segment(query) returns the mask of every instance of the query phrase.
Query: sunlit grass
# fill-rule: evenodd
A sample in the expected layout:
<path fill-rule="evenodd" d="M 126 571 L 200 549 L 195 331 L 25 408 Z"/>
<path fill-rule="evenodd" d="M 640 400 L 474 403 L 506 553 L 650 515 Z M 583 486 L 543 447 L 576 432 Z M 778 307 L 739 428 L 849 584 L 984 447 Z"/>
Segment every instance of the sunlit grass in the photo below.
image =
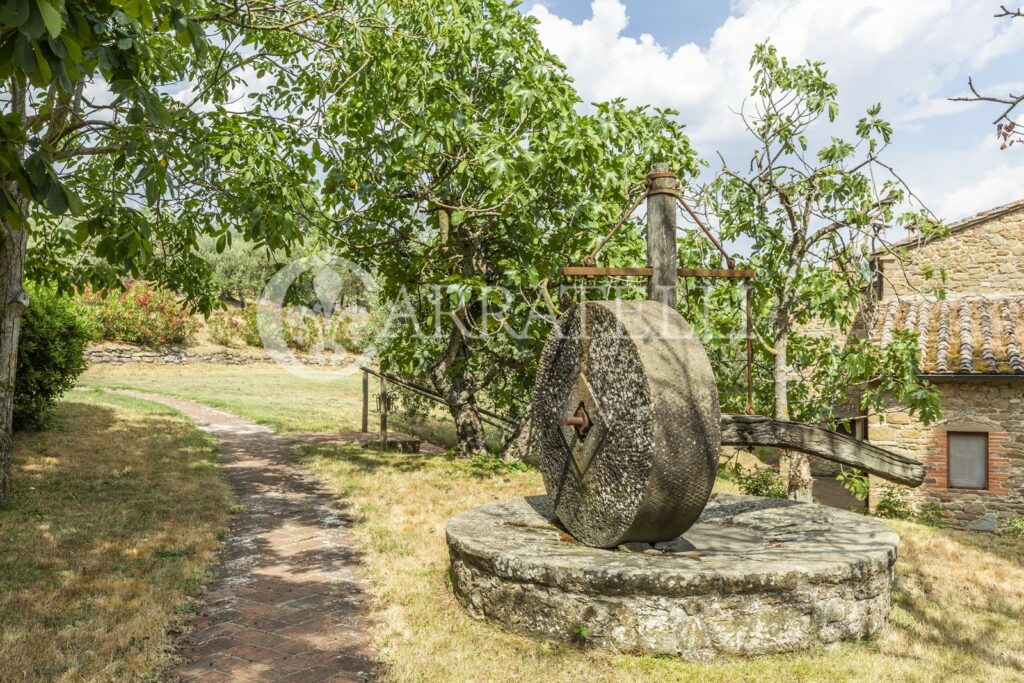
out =
<path fill-rule="evenodd" d="M 360 373 L 336 379 L 320 380 L 292 373 L 275 364 L 266 363 L 237 366 L 210 364 L 166 365 L 138 363 L 123 365 L 105 364 L 92 366 L 79 381 L 85 387 L 115 389 L 129 388 L 196 400 L 226 410 L 269 426 L 280 432 L 333 432 L 358 431 L 361 427 L 362 394 Z M 438 407 L 426 418 L 407 414 L 401 409 L 408 396 L 396 388 L 400 410 L 390 418 L 389 428 L 414 434 L 432 443 L 448 448 L 454 446 L 454 431 L 450 418 Z M 378 381 L 372 377 L 370 384 L 371 411 L 375 408 L 374 396 L 379 390 Z M 379 415 L 370 412 L 369 431 L 379 430 Z M 497 434 L 490 434 L 493 446 L 500 442 Z"/>
<path fill-rule="evenodd" d="M 173 629 L 196 612 L 194 599 L 208 579 L 229 520 L 230 492 L 217 467 L 215 442 L 168 408 L 117 396 L 77 391 L 59 407 L 51 430 L 15 435 L 15 493 L 0 509 L 0 681 L 80 680 L 133 680 L 156 678 L 168 660 L 173 642 Z"/>
<path fill-rule="evenodd" d="M 375 637 L 394 679 L 424 681 L 606 681 L 684 680 L 689 681 L 849 681 L 1022 680 L 1024 669 L 1024 543 L 992 536 L 934 529 L 908 523 L 893 523 L 903 540 L 893 608 L 887 629 L 875 640 L 802 653 L 698 664 L 667 657 L 618 655 L 525 638 L 472 619 L 458 605 L 451 593 L 444 528 L 449 517 L 474 506 L 505 497 L 543 492 L 538 472 L 495 471 L 445 456 L 384 455 L 340 446 L 303 447 L 306 466 L 351 502 L 358 519 L 357 532 L 363 543 L 374 602 Z"/>
<path fill-rule="evenodd" d="M 910 523 L 892 523 L 902 538 L 893 607 L 887 628 L 873 641 L 795 654 L 695 664 L 672 658 L 622 655 L 527 639 L 471 619 L 457 604 L 450 589 L 444 527 L 448 518 L 473 506 L 509 496 L 541 493 L 543 486 L 537 471 L 513 471 L 454 459 L 447 456 L 383 455 L 348 446 L 305 446 L 303 450 L 306 466 L 351 503 L 373 595 L 374 638 L 394 680 L 445 681 L 575 680 L 838 681 L 1024 680 L 1024 542 L 983 534 L 933 529 Z M 275 367 L 186 366 L 165 368 L 95 368 L 84 379 L 93 386 L 130 387 L 202 400 L 290 432 L 358 429 L 360 392 L 358 376 L 331 387 L 295 378 Z M 735 491 L 734 483 L 720 480 L 718 490 Z"/>

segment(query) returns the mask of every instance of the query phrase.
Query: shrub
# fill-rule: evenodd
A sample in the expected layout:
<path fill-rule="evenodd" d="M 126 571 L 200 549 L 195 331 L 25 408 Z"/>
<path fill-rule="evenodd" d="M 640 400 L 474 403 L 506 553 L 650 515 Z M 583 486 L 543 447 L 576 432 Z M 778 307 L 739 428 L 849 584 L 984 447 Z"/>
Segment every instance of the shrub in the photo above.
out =
<path fill-rule="evenodd" d="M 259 309 L 257 305 L 253 304 L 245 307 L 242 311 L 241 327 L 240 331 L 242 339 L 246 345 L 256 347 L 262 347 L 262 342 L 259 331 L 258 320 L 258 315 Z"/>
<path fill-rule="evenodd" d="M 165 289 L 153 286 L 145 282 L 137 281 L 130 284 L 121 292 L 111 292 L 106 295 L 87 293 L 83 298 L 93 312 L 103 339 L 155 347 L 171 344 L 186 344 L 191 342 L 198 325 L 189 313 L 177 300 L 175 294 Z"/>
<path fill-rule="evenodd" d="M 280 322 L 283 341 L 290 348 L 305 352 L 315 348 L 319 350 L 344 350 L 360 353 L 368 346 L 374 332 L 373 327 L 363 318 L 357 322 L 350 316 L 336 312 L 328 318 L 306 307 L 290 306 L 274 311 Z M 262 305 L 252 304 L 243 308 L 238 325 L 238 334 L 247 345 L 257 347 L 263 346 L 259 330 L 259 316 Z"/>
<path fill-rule="evenodd" d="M 904 488 L 893 486 L 885 486 L 882 490 L 875 511 L 876 516 L 887 519 L 904 520 L 910 520 L 915 517 L 908 500 L 908 491 Z"/>
<path fill-rule="evenodd" d="M 207 322 L 207 327 L 214 342 L 223 346 L 231 346 L 236 339 L 242 336 L 243 322 L 238 316 L 228 311 L 218 310 L 211 315 Z"/>
<path fill-rule="evenodd" d="M 1020 539 L 1024 539 L 1024 517 L 1014 516 L 1003 520 L 999 526 L 999 532 L 1004 535 L 1014 538 Z"/>
<path fill-rule="evenodd" d="M 923 504 L 920 510 L 915 516 L 916 521 L 923 525 L 935 528 L 944 528 L 946 524 L 941 512 L 941 507 L 937 501 L 930 500 Z"/>
<path fill-rule="evenodd" d="M 29 285 L 30 304 L 21 320 L 13 416 L 13 427 L 18 430 L 37 430 L 44 426 L 56 401 L 71 388 L 85 368 L 85 352 L 87 345 L 95 336 L 95 327 L 86 311 L 72 299 L 57 295 L 52 289 Z"/>
<path fill-rule="evenodd" d="M 742 494 L 775 498 L 786 498 L 788 494 L 786 483 L 782 477 L 769 467 L 759 467 L 747 469 L 737 462 L 732 469 L 732 478 L 737 484 Z"/>
<path fill-rule="evenodd" d="M 320 318 L 314 314 L 308 313 L 306 309 L 298 308 L 291 308 L 282 312 L 281 316 L 282 332 L 286 345 L 290 348 L 301 351 L 307 351 L 321 340 L 318 322 Z"/>
<path fill-rule="evenodd" d="M 361 354 L 369 348 L 379 325 L 383 324 L 382 321 L 375 320 L 374 316 L 363 314 L 354 316 L 350 315 L 345 315 L 342 323 L 338 325 L 337 342 L 348 351 L 355 354 Z"/>

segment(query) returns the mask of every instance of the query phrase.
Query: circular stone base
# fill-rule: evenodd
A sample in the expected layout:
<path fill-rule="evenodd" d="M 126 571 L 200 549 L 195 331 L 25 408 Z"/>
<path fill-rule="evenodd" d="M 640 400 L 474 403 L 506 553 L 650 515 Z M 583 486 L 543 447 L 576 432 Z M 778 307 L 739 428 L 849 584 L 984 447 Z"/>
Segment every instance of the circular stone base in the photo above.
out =
<path fill-rule="evenodd" d="M 452 518 L 446 527 L 455 596 L 473 617 L 490 621 L 530 636 L 591 644 L 621 651 L 679 655 L 699 661 L 722 655 L 751 655 L 796 650 L 838 641 L 868 638 L 883 626 L 889 607 L 899 537 L 884 524 L 856 513 L 793 501 L 717 494 L 691 529 L 675 541 L 651 545 L 631 543 L 609 551 L 579 544 L 560 527 L 545 496 L 511 499 L 475 508 Z"/>

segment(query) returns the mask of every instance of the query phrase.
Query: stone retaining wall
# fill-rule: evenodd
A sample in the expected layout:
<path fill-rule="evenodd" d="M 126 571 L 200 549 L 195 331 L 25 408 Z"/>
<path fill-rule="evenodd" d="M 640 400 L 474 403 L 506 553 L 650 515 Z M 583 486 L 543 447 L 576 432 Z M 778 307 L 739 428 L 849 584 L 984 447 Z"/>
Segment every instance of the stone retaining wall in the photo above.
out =
<path fill-rule="evenodd" d="M 228 349 L 222 350 L 198 350 L 194 352 L 185 348 L 175 347 L 156 349 L 150 349 L 133 346 L 105 346 L 90 347 L 86 352 L 86 359 L 89 364 L 118 364 L 141 363 L 164 364 L 183 364 L 188 362 L 201 363 L 216 363 L 237 365 L 268 361 L 269 357 L 264 354 L 247 353 Z"/>
<path fill-rule="evenodd" d="M 104 344 L 90 347 L 85 353 L 87 364 L 127 364 L 138 363 L 161 364 L 210 363 L 230 365 L 244 365 L 258 363 L 274 362 L 273 358 L 263 350 L 249 349 L 172 347 L 153 349 L 129 345 Z M 344 365 L 354 357 L 348 356 L 342 358 L 331 355 L 319 356 L 296 353 L 295 357 L 304 365 L 319 366 L 331 366 Z"/>

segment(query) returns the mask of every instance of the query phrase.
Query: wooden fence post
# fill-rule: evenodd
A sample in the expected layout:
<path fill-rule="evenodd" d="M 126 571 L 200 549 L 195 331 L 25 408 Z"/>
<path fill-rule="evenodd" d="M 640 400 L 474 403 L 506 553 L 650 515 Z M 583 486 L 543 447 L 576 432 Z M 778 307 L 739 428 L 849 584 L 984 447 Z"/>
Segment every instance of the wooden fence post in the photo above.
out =
<path fill-rule="evenodd" d="M 387 380 L 382 377 L 380 381 L 380 426 L 381 448 L 383 452 L 387 452 L 388 436 L 388 427 L 389 397 L 387 387 Z"/>
<path fill-rule="evenodd" d="M 361 433 L 368 433 L 369 398 L 369 373 L 362 371 L 362 404 L 361 427 Z"/>

